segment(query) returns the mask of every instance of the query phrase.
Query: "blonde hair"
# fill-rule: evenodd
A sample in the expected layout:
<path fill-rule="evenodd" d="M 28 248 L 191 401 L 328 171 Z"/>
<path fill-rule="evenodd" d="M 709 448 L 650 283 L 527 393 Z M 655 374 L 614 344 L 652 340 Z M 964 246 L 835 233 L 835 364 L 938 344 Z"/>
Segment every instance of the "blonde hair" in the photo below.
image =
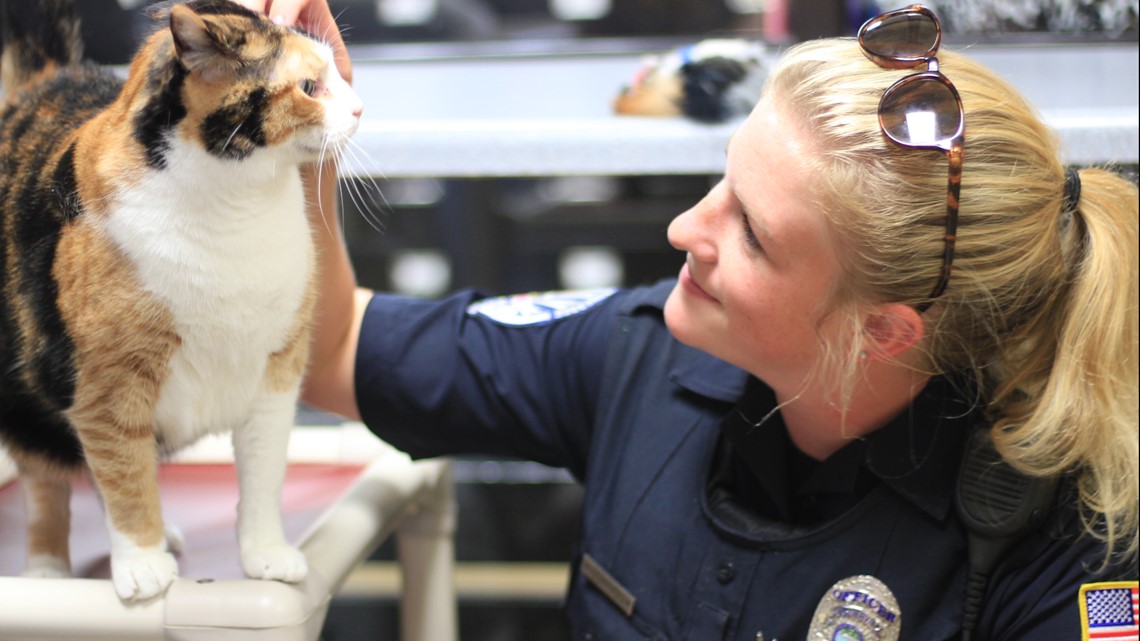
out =
<path fill-rule="evenodd" d="M 972 372 L 993 423 L 992 436 L 1003 457 L 1021 471 L 1037 476 L 1075 475 L 1086 530 L 1107 542 L 1108 554 L 1137 552 L 1138 498 L 1138 192 L 1135 184 L 1107 170 L 1086 168 L 1079 172 L 1082 185 L 1077 212 L 1064 211 L 1064 171 L 1057 139 L 1018 92 L 993 73 L 965 57 L 944 50 L 938 55 L 942 70 L 960 92 L 965 110 L 965 148 L 956 254 L 949 286 L 926 315 L 926 337 L 920 346 L 930 374 Z M 845 278 L 836 288 L 830 308 L 855 329 L 859 311 L 884 302 L 918 305 L 927 299 L 941 269 L 948 161 L 941 151 L 903 149 L 887 140 L 878 125 L 877 108 L 884 89 L 910 71 L 885 70 L 864 57 L 853 39 L 806 42 L 785 52 L 764 89 L 771 105 L 801 124 L 813 147 L 814 198 L 832 223 Z M 871 348 L 857 337 L 855 344 L 832 350 L 827 370 L 840 372 L 839 388 L 849 389 L 856 370 L 854 354 Z"/>

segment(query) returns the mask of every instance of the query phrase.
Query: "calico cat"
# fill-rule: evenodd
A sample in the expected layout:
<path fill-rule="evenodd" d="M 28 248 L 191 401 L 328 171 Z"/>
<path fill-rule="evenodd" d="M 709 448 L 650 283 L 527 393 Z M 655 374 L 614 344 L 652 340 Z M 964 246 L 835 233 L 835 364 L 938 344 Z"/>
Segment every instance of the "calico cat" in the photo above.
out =
<path fill-rule="evenodd" d="M 69 478 L 86 465 L 103 499 L 110 533 L 112 582 L 122 600 L 144 599 L 163 593 L 177 574 L 160 511 L 155 460 L 209 433 L 232 429 L 239 479 L 238 536 L 241 564 L 247 576 L 296 582 L 308 573 L 304 556 L 285 542 L 279 510 L 287 441 L 308 353 L 316 260 L 298 166 L 337 152 L 358 126 L 362 103 L 336 71 L 330 47 L 311 34 L 278 25 L 228 0 L 196 0 L 159 9 L 164 26 L 148 39 L 133 60 L 126 81 L 81 61 L 77 18 L 62 0 L 5 0 L 0 143 L 0 440 L 17 462 L 28 515 L 28 576 L 68 576 Z"/>

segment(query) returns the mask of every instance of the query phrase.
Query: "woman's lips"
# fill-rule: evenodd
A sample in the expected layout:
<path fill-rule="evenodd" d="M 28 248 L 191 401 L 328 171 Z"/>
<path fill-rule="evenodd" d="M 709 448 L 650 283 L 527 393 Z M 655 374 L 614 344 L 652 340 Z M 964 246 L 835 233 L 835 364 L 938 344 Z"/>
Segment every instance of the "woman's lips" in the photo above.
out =
<path fill-rule="evenodd" d="M 679 280 L 684 290 L 695 297 L 713 302 L 719 302 L 701 287 L 693 277 L 687 261 L 680 271 Z"/>

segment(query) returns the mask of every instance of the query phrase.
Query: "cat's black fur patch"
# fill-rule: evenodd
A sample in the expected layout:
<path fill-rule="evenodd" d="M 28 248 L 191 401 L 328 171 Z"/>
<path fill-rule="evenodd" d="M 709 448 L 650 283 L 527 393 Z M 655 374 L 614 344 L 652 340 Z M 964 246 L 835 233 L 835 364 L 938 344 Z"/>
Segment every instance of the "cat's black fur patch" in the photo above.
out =
<path fill-rule="evenodd" d="M 166 155 L 170 147 L 169 136 L 177 125 L 186 117 L 187 112 L 182 100 L 182 88 L 188 72 L 179 60 L 173 58 L 168 66 L 151 72 L 148 82 L 153 90 L 157 84 L 157 91 L 134 119 L 134 135 L 143 147 L 147 163 L 150 167 L 160 170 L 166 167 Z"/>
<path fill-rule="evenodd" d="M 11 443 L 25 450 L 37 452 L 62 466 L 82 463 L 80 444 L 62 414 L 73 402 L 75 390 L 74 346 L 65 326 L 57 303 L 58 289 L 52 270 L 61 229 L 81 214 L 78 207 L 74 143 L 62 148 L 58 140 L 59 130 L 73 130 L 115 100 L 121 81 L 92 67 L 73 67 L 25 92 L 18 100 L 0 113 L 0 157 L 5 162 L 0 180 L 0 210 L 4 211 L 0 239 L 0 360 L 5 366 L 0 369 L 0 428 Z M 35 336 L 24 336 L 18 318 L 21 313 L 31 317 Z M 17 368 L 10 365 L 23 362 L 27 367 Z"/>
<path fill-rule="evenodd" d="M 249 156 L 255 149 L 267 145 L 263 127 L 264 112 L 269 100 L 269 93 L 263 88 L 257 88 L 236 104 L 216 110 L 204 119 L 200 129 L 204 144 L 209 152 L 219 157 L 233 159 L 241 159 Z"/>
<path fill-rule="evenodd" d="M 11 374 L 2 374 L 0 378 L 0 397 L 3 401 L 0 405 L 0 428 L 5 430 L 5 440 L 26 452 L 36 454 L 63 467 L 73 468 L 82 465 L 85 459 L 80 442 L 67 421 L 56 409 L 44 407 L 37 397 L 29 393 L 20 380 L 13 381 Z M 4 429 L 9 425 L 14 429 Z M 37 429 L 30 428 L 38 425 Z"/>
<path fill-rule="evenodd" d="M 225 1 L 219 0 L 192 0 L 185 5 L 197 13 L 205 15 L 234 15 L 246 17 L 256 21 L 260 20 L 259 14 L 240 5 Z"/>

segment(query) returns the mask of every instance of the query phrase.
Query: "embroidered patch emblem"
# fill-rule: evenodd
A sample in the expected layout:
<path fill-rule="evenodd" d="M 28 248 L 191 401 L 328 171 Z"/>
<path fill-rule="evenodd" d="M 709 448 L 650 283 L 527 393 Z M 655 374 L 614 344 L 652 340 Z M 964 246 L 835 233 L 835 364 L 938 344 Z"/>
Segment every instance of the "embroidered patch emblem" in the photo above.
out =
<path fill-rule="evenodd" d="M 596 305 L 616 292 L 616 288 L 602 288 L 598 289 L 561 291 L 525 294 L 485 299 L 471 304 L 467 309 L 468 315 L 481 315 L 501 324 L 511 326 L 531 326 L 551 322 L 578 314 Z"/>
<path fill-rule="evenodd" d="M 1079 603 L 1082 631 L 1082 641 L 1138 641 L 1138 581 L 1124 581 L 1083 584 L 1079 591 Z"/>

